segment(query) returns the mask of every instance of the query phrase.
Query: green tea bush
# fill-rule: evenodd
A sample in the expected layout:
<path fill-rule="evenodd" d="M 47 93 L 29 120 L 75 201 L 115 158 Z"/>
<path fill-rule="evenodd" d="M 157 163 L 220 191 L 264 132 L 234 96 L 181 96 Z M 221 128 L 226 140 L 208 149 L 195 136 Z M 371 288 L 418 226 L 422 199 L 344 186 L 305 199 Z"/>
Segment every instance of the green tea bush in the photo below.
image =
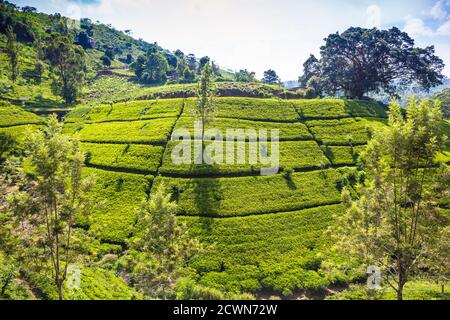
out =
<path fill-rule="evenodd" d="M 333 222 L 333 215 L 342 213 L 345 208 L 341 205 L 332 205 L 298 211 L 272 214 L 222 219 L 201 217 L 179 217 L 187 224 L 192 235 L 201 239 L 204 243 L 214 245 L 205 254 L 193 261 L 192 266 L 200 275 L 200 283 L 208 287 L 216 288 L 222 291 L 249 292 L 257 292 L 265 289 L 274 290 L 287 296 L 297 289 L 317 289 L 329 285 L 329 280 L 316 269 L 321 261 L 320 256 L 324 256 L 330 243 L 325 231 Z M 270 242 L 266 239 L 270 234 Z"/>
<path fill-rule="evenodd" d="M 309 100 L 291 100 L 295 107 L 297 111 L 303 119 L 320 118 L 330 119 L 331 118 L 338 118 L 349 117 L 350 115 L 345 109 L 344 101 L 339 99 L 313 99 Z"/>
<path fill-rule="evenodd" d="M 383 118 L 387 118 L 387 108 L 379 103 L 373 101 L 359 100 L 344 100 L 345 106 L 345 110 L 353 116 L 358 117 L 368 117 Z"/>
<path fill-rule="evenodd" d="M 82 143 L 82 148 L 90 158 L 85 161 L 90 165 L 93 165 L 124 169 L 130 169 L 131 172 L 133 169 L 155 173 L 159 166 L 164 149 L 164 147 L 160 146 L 126 144 L 106 144 Z"/>
<path fill-rule="evenodd" d="M 28 124 L 42 124 L 45 120 L 33 113 L 25 111 L 21 108 L 14 106 L 0 106 L 0 127 L 5 127 L 21 125 Z"/>
<path fill-rule="evenodd" d="M 172 160 L 172 153 L 174 149 L 180 142 L 172 141 L 168 143 L 164 156 L 160 173 L 169 175 L 190 176 L 194 175 L 205 176 L 209 175 L 214 176 L 232 174 L 260 174 L 261 168 L 267 168 L 269 165 L 262 163 L 259 153 L 259 147 L 258 143 L 252 142 L 244 142 L 245 152 L 245 164 L 237 164 L 239 143 L 234 143 L 234 157 L 233 164 L 226 164 L 226 155 L 227 149 L 225 141 L 221 142 L 214 142 L 221 144 L 223 149 L 223 162 L 220 164 L 175 164 Z M 320 168 L 322 162 L 330 164 L 328 160 L 324 155 L 317 143 L 313 141 L 283 141 L 279 143 L 279 164 L 281 168 L 289 167 L 294 169 L 313 168 Z M 249 164 L 249 155 L 251 151 L 257 161 L 256 164 Z M 191 159 L 194 159 L 194 142 L 190 140 L 191 144 Z M 271 147 L 269 142 L 268 147 L 268 156 L 271 157 Z M 207 141 L 206 147 L 212 143 Z M 200 139 L 196 143 L 201 144 Z"/>
<path fill-rule="evenodd" d="M 84 107 L 80 107 L 76 108 L 67 115 L 65 119 L 66 122 L 72 122 L 83 121 L 87 123 L 113 121 L 137 120 L 154 119 L 159 118 L 176 117 L 180 114 L 183 102 L 183 99 L 169 99 L 167 100 L 145 100 L 125 102 L 108 105 L 103 105 L 90 108 Z"/>
<path fill-rule="evenodd" d="M 72 128 L 72 133 L 79 131 L 80 141 L 91 142 L 113 143 L 117 142 L 122 143 L 164 143 L 169 139 L 172 128 L 177 118 L 163 118 L 152 120 L 125 122 L 106 122 L 94 124 L 86 124 L 80 131 L 76 130 L 76 126 L 66 126 L 65 132 L 69 133 Z"/>
<path fill-rule="evenodd" d="M 291 122 L 297 121 L 299 117 L 292 104 L 288 100 L 274 99 L 237 98 L 233 97 L 227 97 L 223 98 L 215 98 L 213 102 L 214 108 L 214 117 L 231 118 L 253 120 L 278 121 Z M 193 109 L 197 103 L 197 99 L 188 99 L 184 111 L 184 115 L 191 115 Z"/>
<path fill-rule="evenodd" d="M 306 123 L 318 141 L 330 145 L 341 145 L 364 144 L 369 140 L 369 131 L 367 122 L 365 120 L 357 118 L 355 119 L 350 118 L 346 119 L 326 120 L 313 120 Z"/>
<path fill-rule="evenodd" d="M 93 192 L 93 196 L 97 205 L 94 209 L 89 221 L 78 221 L 81 225 L 86 224 L 90 225 L 90 230 L 93 234 L 98 236 L 101 240 L 113 243 L 123 243 L 129 236 L 133 228 L 140 204 L 146 197 L 146 193 L 153 178 L 154 177 L 128 173 L 120 173 L 89 168 L 85 168 L 85 175 L 94 175 L 96 178 L 96 184 Z"/>
<path fill-rule="evenodd" d="M 158 177 L 155 181 L 153 188 L 162 182 L 167 186 L 177 185 L 182 192 L 179 196 L 178 202 L 181 214 L 185 215 L 220 216 L 233 216 L 257 214 L 295 210 L 316 206 L 336 203 L 340 202 L 341 197 L 336 185 L 336 180 L 341 176 L 335 169 L 300 173 L 294 173 L 291 180 L 287 181 L 282 175 L 241 177 L 235 178 L 182 178 Z"/>
<path fill-rule="evenodd" d="M 356 165 L 359 154 L 365 149 L 365 145 L 355 146 L 329 146 L 325 145 L 321 147 L 325 154 L 332 163 L 334 165 Z"/>
<path fill-rule="evenodd" d="M 299 122 L 285 123 L 275 122 L 255 121 L 227 118 L 221 118 L 215 117 L 206 124 L 206 130 L 211 129 L 216 129 L 220 131 L 223 139 L 230 138 L 234 138 L 226 134 L 226 129 L 255 129 L 257 134 L 259 130 L 267 130 L 268 140 L 271 136 L 271 130 L 279 130 L 279 137 L 280 141 L 287 140 L 312 140 L 313 138 L 304 124 Z M 187 114 L 180 117 L 176 124 L 175 129 L 187 129 L 190 133 L 191 137 L 194 137 L 194 123 L 197 119 Z M 248 137 L 242 137 L 244 138 L 248 141 Z M 199 134 L 196 138 L 200 138 Z"/>

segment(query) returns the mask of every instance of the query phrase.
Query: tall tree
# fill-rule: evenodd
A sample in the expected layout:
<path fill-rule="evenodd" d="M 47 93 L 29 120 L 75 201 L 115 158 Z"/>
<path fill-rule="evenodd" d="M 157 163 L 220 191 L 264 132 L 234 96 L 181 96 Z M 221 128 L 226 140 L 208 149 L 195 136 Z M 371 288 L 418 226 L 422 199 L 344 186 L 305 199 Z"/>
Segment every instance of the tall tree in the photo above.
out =
<path fill-rule="evenodd" d="M 136 61 L 131 64 L 131 68 L 134 70 L 137 77 L 140 82 L 151 84 L 158 84 L 165 83 L 167 79 L 167 74 L 169 67 L 166 57 L 160 52 L 154 48 L 150 48 L 145 56 L 143 55 L 139 56 Z"/>
<path fill-rule="evenodd" d="M 422 272 L 434 273 L 441 266 L 443 274 L 448 274 L 449 226 L 449 218 L 439 208 L 438 204 L 450 191 L 448 166 L 434 166 L 435 155 L 442 150 L 445 137 L 441 132 L 442 117 L 438 103 L 424 101 L 419 105 L 412 99 L 407 111 L 407 117 L 405 121 L 400 108 L 396 101 L 391 103 L 387 129 L 377 132 L 361 156 L 364 169 L 368 178 L 357 188 L 359 196 L 354 202 L 350 198 L 350 189 L 345 188 L 343 192 L 344 201 L 348 206 L 347 213 L 337 218 L 333 234 L 337 251 L 362 259 L 368 264 L 379 267 L 386 281 L 397 293 L 398 299 L 403 299 L 403 287 L 415 275 Z"/>
<path fill-rule="evenodd" d="M 67 104 L 74 103 L 79 95 L 84 82 L 86 63 L 86 56 L 84 51 L 80 46 L 72 44 L 71 35 L 64 35 L 53 33 L 51 36 L 45 49 L 45 58 L 50 63 L 53 75 L 53 84 L 52 88 L 55 93 L 63 97 L 63 98 Z"/>
<path fill-rule="evenodd" d="M 256 81 L 255 76 L 255 72 L 251 72 L 246 69 L 242 70 L 239 70 L 239 72 L 236 72 L 235 75 L 235 81 L 240 82 L 252 82 Z"/>
<path fill-rule="evenodd" d="M 27 227 L 28 240 L 34 239 L 36 246 L 43 246 L 46 252 L 46 256 L 50 261 L 53 281 L 58 291 L 59 298 L 63 299 L 63 285 L 67 277 L 68 266 L 73 260 L 72 244 L 75 221 L 75 216 L 87 215 L 90 202 L 88 196 L 93 183 L 91 178 L 82 179 L 82 168 L 85 156 L 81 150 L 79 141 L 62 134 L 62 124 L 58 122 L 56 115 L 51 115 L 44 130 L 33 133 L 27 139 L 28 160 L 32 166 L 33 176 L 30 181 L 26 181 L 26 188 L 13 194 L 9 199 L 14 213 Z"/>
<path fill-rule="evenodd" d="M 435 50 L 433 46 L 423 48 L 415 47 L 414 40 L 405 33 L 394 27 L 388 30 L 368 29 L 351 27 L 341 34 L 337 33 L 329 35 L 325 40 L 325 45 L 321 47 L 321 78 L 325 91 L 330 94 L 340 91 L 353 98 L 360 98 L 368 92 L 383 89 L 388 93 L 394 95 L 398 84 L 402 84 L 415 82 L 427 89 L 442 83 L 443 75 L 441 74 L 444 66 L 443 61 L 435 55 Z"/>
<path fill-rule="evenodd" d="M 158 298 L 173 298 L 173 289 L 186 265 L 194 256 L 202 251 L 202 246 L 197 240 L 190 237 L 184 224 L 179 223 L 177 219 L 178 205 L 170 200 L 171 195 L 166 193 L 164 185 L 160 184 L 150 200 L 144 203 L 140 210 L 135 237 L 130 242 L 130 248 L 129 255 L 125 257 L 126 263 L 139 289 L 149 297 Z"/>
<path fill-rule="evenodd" d="M 196 116 L 201 120 L 201 126 L 202 152 L 204 148 L 204 138 L 205 128 L 206 124 L 210 121 L 211 114 L 214 110 L 213 101 L 214 91 L 212 77 L 212 69 L 209 61 L 203 68 L 199 82 L 199 86 L 197 91 L 198 99 L 197 107 L 195 110 Z"/>
<path fill-rule="evenodd" d="M 311 54 L 309 58 L 304 62 L 303 67 L 303 75 L 299 77 L 299 82 L 301 87 L 305 89 L 306 89 L 308 85 L 308 81 L 313 77 L 321 78 L 320 77 L 321 74 L 320 69 L 321 67 L 320 62 L 315 56 Z"/>
<path fill-rule="evenodd" d="M 210 62 L 210 58 L 207 56 L 203 56 L 205 57 L 200 58 L 199 63 L 199 65 L 197 73 L 200 74 L 201 74 L 202 71 L 204 66 Z"/>
<path fill-rule="evenodd" d="M 14 83 L 15 82 L 18 76 L 19 70 L 19 48 L 17 44 L 15 32 L 14 34 L 13 29 L 10 25 L 9 27 L 8 25 L 6 34 L 7 38 L 7 52 L 9 59 L 11 70 L 11 79 Z"/>
<path fill-rule="evenodd" d="M 270 69 L 266 71 L 264 71 L 264 75 L 262 81 L 263 83 L 272 84 L 276 84 L 276 85 L 280 84 L 280 79 L 274 70 Z"/>

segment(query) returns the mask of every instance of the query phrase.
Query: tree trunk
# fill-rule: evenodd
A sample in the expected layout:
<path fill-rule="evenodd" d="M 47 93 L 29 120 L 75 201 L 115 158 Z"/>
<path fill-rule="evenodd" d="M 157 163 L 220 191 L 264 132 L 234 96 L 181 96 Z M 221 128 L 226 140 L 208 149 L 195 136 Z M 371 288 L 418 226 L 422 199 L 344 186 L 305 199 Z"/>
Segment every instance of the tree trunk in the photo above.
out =
<path fill-rule="evenodd" d="M 61 282 L 57 284 L 58 290 L 59 301 L 60 300 L 64 300 L 63 293 L 63 282 Z"/>
<path fill-rule="evenodd" d="M 403 293 L 404 283 L 400 283 L 398 286 L 397 291 L 397 300 L 401 301 L 402 299 L 403 301 Z"/>

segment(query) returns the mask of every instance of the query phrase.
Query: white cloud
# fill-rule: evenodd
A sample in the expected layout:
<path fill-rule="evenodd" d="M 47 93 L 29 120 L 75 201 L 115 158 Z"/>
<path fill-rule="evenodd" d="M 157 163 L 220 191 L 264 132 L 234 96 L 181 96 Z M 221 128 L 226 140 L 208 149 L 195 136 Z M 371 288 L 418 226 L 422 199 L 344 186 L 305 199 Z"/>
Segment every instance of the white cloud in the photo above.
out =
<path fill-rule="evenodd" d="M 412 16 L 408 16 L 404 19 L 406 20 L 405 26 L 403 30 L 411 36 L 424 36 L 429 37 L 434 35 L 434 34 L 433 30 L 425 25 L 424 21 L 419 18 L 411 17 Z"/>
<path fill-rule="evenodd" d="M 445 4 L 444 5 L 444 1 L 440 0 L 441 1 L 436 2 L 434 6 L 432 8 L 430 12 L 431 17 L 432 17 L 437 20 L 443 20 L 448 17 L 447 10 L 445 7 L 447 5 L 450 5 L 450 1 L 446 1 L 448 2 Z"/>
<path fill-rule="evenodd" d="M 438 28 L 437 33 L 439 35 L 446 36 L 450 36 L 450 20 L 449 20 L 445 22 Z"/>
<path fill-rule="evenodd" d="M 367 18 L 366 23 L 367 27 L 371 28 L 374 27 L 380 28 L 381 26 L 381 8 L 377 5 L 370 5 L 366 10 Z"/>

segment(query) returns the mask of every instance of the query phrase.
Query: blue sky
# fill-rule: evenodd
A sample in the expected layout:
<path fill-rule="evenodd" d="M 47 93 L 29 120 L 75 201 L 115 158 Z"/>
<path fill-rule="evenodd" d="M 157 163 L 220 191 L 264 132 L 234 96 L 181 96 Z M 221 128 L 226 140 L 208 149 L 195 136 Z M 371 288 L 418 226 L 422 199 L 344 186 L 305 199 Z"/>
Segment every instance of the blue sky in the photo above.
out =
<path fill-rule="evenodd" d="M 163 47 L 171 50 L 180 49 L 186 53 L 193 53 L 199 56 L 207 55 L 213 58 L 220 66 L 236 70 L 244 68 L 257 72 L 257 76 L 261 77 L 264 70 L 270 68 L 275 69 L 283 80 L 296 80 L 301 72 L 301 65 L 310 53 L 318 54 L 324 38 L 329 34 L 337 31 L 341 32 L 352 26 L 356 26 L 388 28 L 394 25 L 406 31 L 414 38 L 419 46 L 435 45 L 437 53 L 447 65 L 444 73 L 450 77 L 450 0 L 317 0 L 313 1 L 299 0 L 120 0 L 84 0 L 80 1 L 64 0 L 9 0 L 20 6 L 31 5 L 46 13 L 58 12 L 73 17 L 86 17 L 112 25 L 120 30 L 131 29 L 134 37 L 143 39 L 150 42 L 157 42 Z"/>

